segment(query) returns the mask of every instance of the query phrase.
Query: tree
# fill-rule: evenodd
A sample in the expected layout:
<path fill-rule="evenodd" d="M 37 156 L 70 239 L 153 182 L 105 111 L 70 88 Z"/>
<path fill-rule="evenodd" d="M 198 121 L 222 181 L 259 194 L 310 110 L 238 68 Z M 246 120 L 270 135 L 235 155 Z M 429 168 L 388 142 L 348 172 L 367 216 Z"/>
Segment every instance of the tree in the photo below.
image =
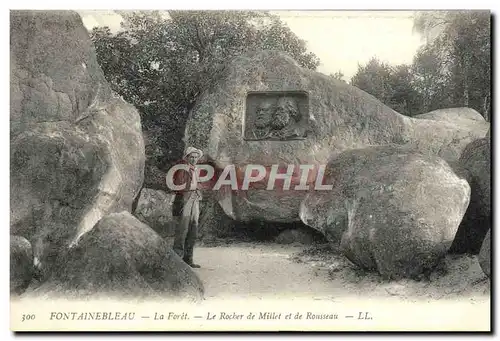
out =
<path fill-rule="evenodd" d="M 358 70 L 351 80 L 351 85 L 355 86 L 369 93 L 380 100 L 382 102 L 386 104 L 390 102 L 393 93 L 391 81 L 391 67 L 387 64 L 380 61 L 375 57 L 372 57 L 365 66 L 358 64 Z"/>
<path fill-rule="evenodd" d="M 441 12 L 417 12 L 414 21 L 414 29 L 426 38 L 426 50 L 432 50 L 439 60 L 447 76 L 446 90 L 450 97 L 450 104 L 454 106 L 467 106 L 480 111 L 487 120 L 490 116 L 491 88 L 490 84 L 491 36 L 490 20 L 491 14 L 487 11 L 443 11 Z"/>
<path fill-rule="evenodd" d="M 446 61 L 443 61 L 435 44 L 429 46 L 425 46 L 419 50 L 414 58 L 412 66 L 412 87 L 418 95 L 419 102 L 415 110 L 421 113 L 428 112 L 432 110 L 444 108 L 452 106 L 451 96 L 447 90 L 449 83 L 449 72 Z"/>
<path fill-rule="evenodd" d="M 266 12 L 252 11 L 140 11 L 136 12 L 120 12 L 123 18 L 122 31 L 115 35 L 111 34 L 108 28 L 94 28 L 91 34 L 96 50 L 98 61 L 113 89 L 136 107 L 140 113 L 147 142 L 147 165 L 165 169 L 180 158 L 183 148 L 182 138 L 188 113 L 202 92 L 216 82 L 228 60 L 246 51 L 260 49 L 271 49 L 283 51 L 289 54 L 302 66 L 314 70 L 319 64 L 319 60 L 314 54 L 307 51 L 305 42 L 300 39 L 277 17 Z"/>
<path fill-rule="evenodd" d="M 415 81 L 412 67 L 404 64 L 395 66 L 391 66 L 378 60 L 376 57 L 372 57 L 366 65 L 358 65 L 358 70 L 351 80 L 351 84 L 371 94 L 385 104 L 400 113 L 409 116 L 416 115 L 419 111 L 419 104 L 422 98 L 415 87 Z"/>
<path fill-rule="evenodd" d="M 345 82 L 347 81 L 344 80 L 344 76 L 343 72 L 339 70 L 340 71 L 338 71 L 334 73 L 329 75 L 331 78 Z"/>
<path fill-rule="evenodd" d="M 388 105 L 393 109 L 398 112 L 408 116 L 412 116 L 419 113 L 420 109 L 419 104 L 421 99 L 418 92 L 416 90 L 414 85 L 415 81 L 411 66 L 403 64 L 391 68 L 390 79 L 392 94 Z"/>

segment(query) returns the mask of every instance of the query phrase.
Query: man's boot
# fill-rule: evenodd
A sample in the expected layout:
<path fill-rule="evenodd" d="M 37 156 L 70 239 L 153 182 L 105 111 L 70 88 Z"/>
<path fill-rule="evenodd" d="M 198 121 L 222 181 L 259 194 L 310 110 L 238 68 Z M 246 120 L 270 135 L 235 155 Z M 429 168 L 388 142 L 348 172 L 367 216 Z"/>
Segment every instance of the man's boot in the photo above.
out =
<path fill-rule="evenodd" d="M 185 258 L 183 259 L 185 263 L 187 263 L 190 267 L 195 268 L 201 268 L 201 266 L 197 264 L 194 264 L 193 261 Z"/>

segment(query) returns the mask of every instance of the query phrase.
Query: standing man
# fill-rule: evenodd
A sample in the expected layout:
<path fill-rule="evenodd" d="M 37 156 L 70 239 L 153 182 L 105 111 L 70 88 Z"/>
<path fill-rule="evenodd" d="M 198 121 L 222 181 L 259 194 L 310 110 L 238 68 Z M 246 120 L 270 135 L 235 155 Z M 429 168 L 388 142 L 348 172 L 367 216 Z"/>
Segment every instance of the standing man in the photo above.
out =
<path fill-rule="evenodd" d="M 193 147 L 188 147 L 184 154 L 183 159 L 188 165 L 188 171 L 181 170 L 179 180 L 181 184 L 186 183 L 185 189 L 178 195 L 182 195 L 182 203 L 183 205 L 180 222 L 176 227 L 174 244 L 173 249 L 185 262 L 193 268 L 199 268 L 201 267 L 193 262 L 193 250 L 197 238 L 199 214 L 200 214 L 199 202 L 201 199 L 201 193 L 197 186 L 196 169 L 195 165 L 203 155 L 202 151 Z"/>

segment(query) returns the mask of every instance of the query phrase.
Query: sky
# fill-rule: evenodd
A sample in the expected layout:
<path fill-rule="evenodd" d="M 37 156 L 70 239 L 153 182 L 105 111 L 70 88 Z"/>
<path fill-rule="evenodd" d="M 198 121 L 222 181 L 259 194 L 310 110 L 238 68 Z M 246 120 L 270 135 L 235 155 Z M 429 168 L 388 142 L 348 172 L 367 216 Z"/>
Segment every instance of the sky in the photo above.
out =
<path fill-rule="evenodd" d="M 359 64 L 366 64 L 370 58 L 374 56 L 383 61 L 393 65 L 405 63 L 410 64 L 416 52 L 423 41 L 419 35 L 413 32 L 413 12 L 408 11 L 275 11 L 297 36 L 306 41 L 308 50 L 316 54 L 321 62 L 318 71 L 328 74 L 340 71 L 345 75 L 344 79 L 349 80 L 356 72 Z M 85 26 L 89 28 L 96 26 L 109 26 L 111 30 L 119 30 L 121 17 L 113 11 L 79 11 Z"/>
<path fill-rule="evenodd" d="M 366 64 L 371 57 L 376 56 L 381 60 L 394 65 L 404 63 L 411 63 L 419 47 L 423 42 L 418 34 L 413 34 L 413 12 L 377 12 L 312 11 L 308 12 L 278 12 L 283 21 L 301 38 L 307 41 L 308 49 L 316 54 L 322 60 L 318 71 L 328 74 L 341 70 L 348 80 L 357 72 L 358 64 Z"/>

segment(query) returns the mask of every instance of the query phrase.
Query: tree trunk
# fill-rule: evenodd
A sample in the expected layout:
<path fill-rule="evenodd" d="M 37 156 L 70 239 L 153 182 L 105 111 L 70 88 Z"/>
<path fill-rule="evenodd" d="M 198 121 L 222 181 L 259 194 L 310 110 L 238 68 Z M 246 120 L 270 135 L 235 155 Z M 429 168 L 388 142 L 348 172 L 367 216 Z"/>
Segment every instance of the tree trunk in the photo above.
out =
<path fill-rule="evenodd" d="M 467 81 L 467 77 L 468 76 L 464 75 L 464 106 L 467 107 L 469 106 L 469 93 Z"/>
<path fill-rule="evenodd" d="M 464 56 L 463 67 L 463 83 L 464 95 L 463 93 L 464 99 L 464 106 L 467 107 L 469 106 L 469 93 L 468 74 L 468 69 L 467 56 Z"/>
<path fill-rule="evenodd" d="M 486 95 L 483 102 L 483 115 L 486 121 L 489 122 L 490 122 L 490 104 L 489 95 Z"/>

